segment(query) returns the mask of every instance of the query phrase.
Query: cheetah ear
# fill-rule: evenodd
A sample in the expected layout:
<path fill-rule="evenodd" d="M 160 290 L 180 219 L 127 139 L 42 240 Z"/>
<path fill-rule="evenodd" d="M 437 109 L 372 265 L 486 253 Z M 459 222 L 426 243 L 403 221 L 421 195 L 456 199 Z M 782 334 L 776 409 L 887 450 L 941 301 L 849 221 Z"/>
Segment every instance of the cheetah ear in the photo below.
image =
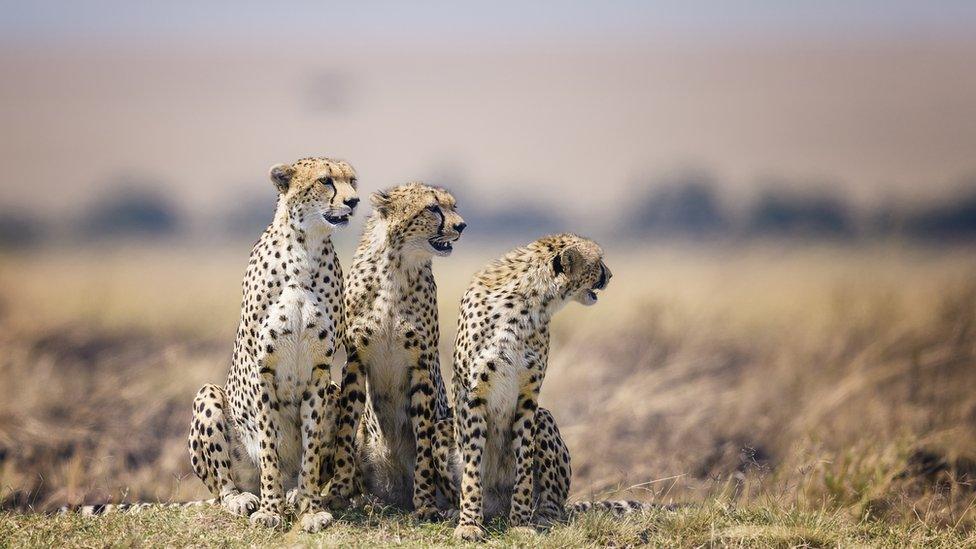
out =
<path fill-rule="evenodd" d="M 567 247 L 554 256 L 552 264 L 554 274 L 558 275 L 562 273 L 569 275 L 575 274 L 580 268 L 583 262 L 583 257 L 579 250 L 574 247 Z"/>
<path fill-rule="evenodd" d="M 294 176 L 295 170 L 291 165 L 280 163 L 271 167 L 269 171 L 269 175 L 272 182 L 275 186 L 279 193 L 283 193 L 288 190 L 289 185 L 292 178 Z"/>
<path fill-rule="evenodd" d="M 384 191 L 378 191 L 370 194 L 370 200 L 375 211 L 382 217 L 387 217 L 390 211 L 390 197 L 388 193 Z"/>

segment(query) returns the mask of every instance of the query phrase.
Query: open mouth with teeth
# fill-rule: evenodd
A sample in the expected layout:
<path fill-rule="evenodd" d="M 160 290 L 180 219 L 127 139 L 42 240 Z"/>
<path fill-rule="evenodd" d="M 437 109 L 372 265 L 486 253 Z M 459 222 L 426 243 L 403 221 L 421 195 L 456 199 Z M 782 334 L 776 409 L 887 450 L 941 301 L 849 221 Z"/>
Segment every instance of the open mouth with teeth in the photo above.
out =
<path fill-rule="evenodd" d="M 350 214 L 338 215 L 323 214 L 323 218 L 324 218 L 326 222 L 334 226 L 343 226 L 349 223 Z"/>
<path fill-rule="evenodd" d="M 436 239 L 429 239 L 428 241 L 431 247 L 438 252 L 444 253 L 448 253 L 453 250 L 453 246 L 451 241 Z"/>

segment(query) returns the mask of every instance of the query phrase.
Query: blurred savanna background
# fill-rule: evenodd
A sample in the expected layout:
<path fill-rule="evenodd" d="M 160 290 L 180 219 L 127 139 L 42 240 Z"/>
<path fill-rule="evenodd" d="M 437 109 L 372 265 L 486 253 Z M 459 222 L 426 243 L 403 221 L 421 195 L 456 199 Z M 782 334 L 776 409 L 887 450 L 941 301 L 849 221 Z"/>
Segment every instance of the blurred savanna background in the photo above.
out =
<path fill-rule="evenodd" d="M 310 154 L 340 157 L 357 167 L 362 193 L 419 179 L 454 190 L 469 227 L 451 258 L 434 260 L 441 309 L 442 367 L 449 376 L 457 303 L 472 273 L 505 250 L 556 230 L 581 233 L 602 242 L 615 279 L 592 309 L 571 304 L 557 317 L 542 404 L 552 409 L 574 457 L 573 499 L 627 496 L 652 501 L 825 513 L 833 520 L 974 540 L 976 479 L 976 5 L 965 1 L 669 2 L 325 3 L 55 1 L 0 3 L 0 410 L 0 509 L 15 513 L 53 510 L 64 504 L 209 497 L 190 470 L 185 445 L 192 398 L 201 384 L 225 380 L 239 311 L 240 283 L 251 245 L 271 218 L 275 197 L 266 169 Z M 368 204 L 337 238 L 342 260 L 348 265 Z"/>

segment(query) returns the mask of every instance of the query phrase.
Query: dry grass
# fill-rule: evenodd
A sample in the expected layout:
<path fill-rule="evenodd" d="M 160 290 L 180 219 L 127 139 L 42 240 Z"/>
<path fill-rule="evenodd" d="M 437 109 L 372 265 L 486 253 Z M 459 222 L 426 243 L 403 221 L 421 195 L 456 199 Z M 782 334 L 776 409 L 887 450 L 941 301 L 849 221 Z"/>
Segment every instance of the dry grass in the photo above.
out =
<path fill-rule="evenodd" d="M 651 500 L 705 503 L 677 513 L 606 526 L 606 518 L 590 517 L 546 536 L 552 545 L 590 544 L 899 545 L 928 542 L 952 545 L 964 542 L 976 523 L 976 375 L 976 259 L 957 251 L 930 252 L 894 247 L 864 249 L 755 247 L 746 249 L 648 249 L 639 254 L 609 253 L 615 279 L 594 309 L 570 305 L 556 321 L 551 364 L 541 399 L 554 412 L 574 456 L 574 498 L 628 494 Z M 88 253 L 0 257 L 0 495 L 3 508 L 47 510 L 64 503 L 126 499 L 183 500 L 206 495 L 190 472 L 183 445 L 193 393 L 205 382 L 220 382 L 225 374 L 237 315 L 238 287 L 247 245 L 213 251 L 127 248 Z M 86 535 L 126 545 L 125 531 L 148 532 L 154 519 L 172 531 L 171 544 L 199 543 L 195 531 L 226 530 L 227 520 L 211 513 L 112 519 L 89 527 L 74 518 L 45 519 L 34 515 L 0 514 L 0 540 L 16 531 L 15 544 L 44 544 L 66 526 L 82 545 Z M 456 303 L 471 272 L 495 254 L 474 247 L 436 265 L 441 291 L 444 357 L 449 357 Z M 446 541 L 440 526 L 416 527 L 386 516 L 375 536 L 401 532 L 402 538 L 361 537 L 362 543 Z M 309 540 L 271 537 L 241 528 L 209 542 L 286 543 Z M 345 543 L 353 531 L 339 529 L 312 543 Z M 500 534 L 497 543 L 525 543 Z"/>
<path fill-rule="evenodd" d="M 481 547 L 631 547 L 641 545 L 660 547 L 893 547 L 916 546 L 951 548 L 976 545 L 976 536 L 958 531 L 930 528 L 921 523 L 899 524 L 853 519 L 839 512 L 807 511 L 773 506 L 745 509 L 719 505 L 709 505 L 670 512 L 657 512 L 620 519 L 591 513 L 565 525 L 557 525 L 541 536 L 511 531 L 498 522 L 489 526 L 490 538 L 483 544 L 459 544 L 452 539 L 453 526 L 448 523 L 419 523 L 400 513 L 371 511 L 338 515 L 335 524 L 319 534 L 307 535 L 289 523 L 283 533 L 248 527 L 246 522 L 214 509 L 163 510 L 137 515 L 103 517 L 98 519 L 74 516 L 51 517 L 14 513 L 0 514 L 0 545 L 42 547 L 160 546 L 347 547 L 370 548 L 380 546 L 429 547 L 456 546 Z"/>
<path fill-rule="evenodd" d="M 763 268 L 747 258 L 729 264 L 715 299 L 696 304 L 668 298 L 663 289 L 636 307 L 613 338 L 594 329 L 586 345 L 562 345 L 547 380 L 547 396 L 572 447 L 600 449 L 575 454 L 577 493 L 595 493 L 633 484 L 657 499 L 696 500 L 720 494 L 739 502 L 772 502 L 804 508 L 843 507 L 860 516 L 970 527 L 976 477 L 976 377 L 976 290 L 969 267 L 948 256 L 917 265 L 911 255 L 883 258 L 816 254 Z M 595 392 L 577 390 L 583 386 L 598 387 Z"/>

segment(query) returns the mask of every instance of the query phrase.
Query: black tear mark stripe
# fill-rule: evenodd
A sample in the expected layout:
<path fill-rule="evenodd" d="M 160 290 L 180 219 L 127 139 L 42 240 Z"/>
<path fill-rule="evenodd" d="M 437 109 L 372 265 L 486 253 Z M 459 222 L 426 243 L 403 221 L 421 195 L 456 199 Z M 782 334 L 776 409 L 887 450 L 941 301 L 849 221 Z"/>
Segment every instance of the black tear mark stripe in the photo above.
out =
<path fill-rule="evenodd" d="M 334 206 L 333 202 L 338 195 L 338 191 L 333 177 L 328 177 L 325 184 L 327 188 L 331 189 L 333 195 L 329 198 L 328 203 L 332 206 Z M 330 171 L 331 173 L 331 166 Z"/>
<path fill-rule="evenodd" d="M 440 217 L 440 220 L 437 232 L 438 236 L 442 236 L 444 228 L 446 222 L 446 218 L 443 212 L 437 199 L 437 195 L 432 192 L 431 195 L 433 198 L 435 203 L 435 207 L 433 211 Z"/>

